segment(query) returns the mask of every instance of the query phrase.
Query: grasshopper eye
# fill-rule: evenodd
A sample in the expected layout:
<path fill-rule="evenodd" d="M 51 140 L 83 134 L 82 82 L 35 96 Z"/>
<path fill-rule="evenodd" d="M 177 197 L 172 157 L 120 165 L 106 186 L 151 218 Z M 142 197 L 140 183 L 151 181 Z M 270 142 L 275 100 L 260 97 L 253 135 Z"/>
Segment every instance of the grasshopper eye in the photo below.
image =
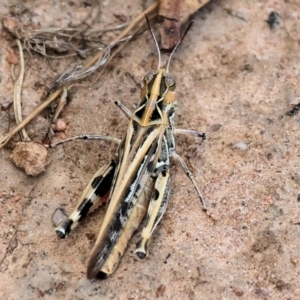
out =
<path fill-rule="evenodd" d="M 144 78 L 143 80 L 145 84 L 146 84 L 150 83 L 152 79 L 153 79 L 156 74 L 156 72 L 155 72 L 151 71 L 153 72 L 148 73 Z"/>
<path fill-rule="evenodd" d="M 141 99 L 145 99 L 144 98 L 149 92 L 151 88 L 150 85 L 152 84 L 150 84 L 153 80 L 157 73 L 153 71 L 149 72 L 144 78 L 143 81 L 144 85 L 143 83 L 143 88 L 141 90 Z"/>
<path fill-rule="evenodd" d="M 167 75 L 166 75 L 165 79 L 165 83 L 167 87 L 171 90 L 175 90 L 176 85 L 175 81 L 171 76 Z"/>
<path fill-rule="evenodd" d="M 164 97 L 164 103 L 169 104 L 171 104 L 175 102 L 176 98 L 176 93 L 175 91 L 176 85 L 175 81 L 170 75 L 166 74 L 165 77 L 164 82 L 166 86 L 166 93 Z"/>

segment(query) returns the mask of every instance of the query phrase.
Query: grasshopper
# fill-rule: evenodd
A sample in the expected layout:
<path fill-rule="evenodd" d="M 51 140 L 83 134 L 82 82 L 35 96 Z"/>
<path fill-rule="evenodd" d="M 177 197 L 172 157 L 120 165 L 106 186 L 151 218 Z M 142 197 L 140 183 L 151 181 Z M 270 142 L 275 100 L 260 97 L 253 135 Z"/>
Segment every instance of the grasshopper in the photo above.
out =
<path fill-rule="evenodd" d="M 158 53 L 158 69 L 146 75 L 143 81 L 144 85 L 141 91 L 141 100 L 137 108 L 133 113 L 118 101 L 114 102 L 125 114 L 130 121 L 124 138 L 120 140 L 114 137 L 98 135 L 94 136 L 86 135 L 74 137 L 56 144 L 76 139 L 99 139 L 116 142 L 118 146 L 115 159 L 97 171 L 88 184 L 75 208 L 68 218 L 56 228 L 57 235 L 61 238 L 65 238 L 90 212 L 96 208 L 103 199 L 107 199 L 107 209 L 96 241 L 89 260 L 87 270 L 87 277 L 91 279 L 95 278 L 102 279 L 113 273 L 117 266 L 124 252 L 131 237 L 146 216 L 144 228 L 136 249 L 137 257 L 146 258 L 148 251 L 148 243 L 150 238 L 165 212 L 169 201 L 171 184 L 170 173 L 170 158 L 178 160 L 196 189 L 205 211 L 206 207 L 199 188 L 191 172 L 185 162 L 175 151 L 175 134 L 189 134 L 206 139 L 205 133 L 197 131 L 175 128 L 174 123 L 174 118 L 176 98 L 174 79 L 169 75 L 169 67 L 171 59 L 177 48 L 191 26 L 189 26 L 169 57 L 166 68 L 161 68 L 161 55 L 157 41 L 147 19 L 148 25 Z"/>

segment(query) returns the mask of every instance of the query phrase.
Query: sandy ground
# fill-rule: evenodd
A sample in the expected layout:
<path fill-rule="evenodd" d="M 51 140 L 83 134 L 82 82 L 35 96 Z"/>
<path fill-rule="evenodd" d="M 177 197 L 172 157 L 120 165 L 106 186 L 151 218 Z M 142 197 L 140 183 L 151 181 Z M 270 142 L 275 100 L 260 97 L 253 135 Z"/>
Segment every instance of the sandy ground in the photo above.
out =
<path fill-rule="evenodd" d="M 49 150 L 51 161 L 45 173 L 37 177 L 28 177 L 10 162 L 11 149 L 0 149 L 0 225 L 0 299 L 254 299 L 300 299 L 300 290 L 299 217 L 300 204 L 298 198 L 300 181 L 299 167 L 300 115 L 289 117 L 284 114 L 300 101 L 300 8 L 298 0 L 280 1 L 271 0 L 257 1 L 213 1 L 194 16 L 195 23 L 172 60 L 170 72 L 177 80 L 178 104 L 176 123 L 178 127 L 206 131 L 208 138 L 200 147 L 196 138 L 179 136 L 177 140 L 178 151 L 192 169 L 206 199 L 209 212 L 218 222 L 213 222 L 202 212 L 197 194 L 179 165 L 175 164 L 171 167 L 173 184 L 170 205 L 150 244 L 150 252 L 147 259 L 139 260 L 134 253 L 138 235 L 134 236 L 116 272 L 106 281 L 89 281 L 86 277 L 86 265 L 103 213 L 102 208 L 97 211 L 65 240 L 60 240 L 55 236 L 52 217 L 56 210 L 71 211 L 88 180 L 97 169 L 113 157 L 116 146 L 96 141 L 77 141 Z M 113 104 L 117 98 L 133 111 L 139 101 L 139 91 L 143 76 L 157 65 L 157 55 L 149 32 L 145 32 L 126 47 L 99 81 L 91 88 L 78 87 L 71 102 L 63 112 L 63 117 L 68 123 L 68 136 L 85 133 L 107 134 L 121 137 L 125 133 L 128 120 Z M 22 2 L 30 11 L 19 11 L 16 17 L 23 22 L 33 22 L 41 26 L 65 26 L 71 21 L 77 21 L 91 8 L 83 3 L 53 1 L 37 3 L 33 1 Z M 26 74 L 22 95 L 25 116 L 39 103 L 44 88 L 37 89 L 35 83 L 49 84 L 59 73 L 50 69 L 48 61 L 38 56 L 25 54 Z M 117 25 L 120 21 L 112 14 L 123 14 L 130 20 L 144 9 L 144 1 L 127 1 L 117 4 L 107 0 L 101 4 L 101 14 L 95 28 Z M 12 44 L 2 30 L 0 50 L 0 102 L 11 101 L 13 89 L 9 64 L 6 59 Z M 266 22 L 271 11 L 277 11 L 282 18 L 272 31 Z M 1 18 L 10 11 L 9 1 L 1 1 Z M 7 112 L 1 112 L 1 133 L 7 128 Z M 56 60 L 57 71 L 63 70 L 64 63 Z"/>

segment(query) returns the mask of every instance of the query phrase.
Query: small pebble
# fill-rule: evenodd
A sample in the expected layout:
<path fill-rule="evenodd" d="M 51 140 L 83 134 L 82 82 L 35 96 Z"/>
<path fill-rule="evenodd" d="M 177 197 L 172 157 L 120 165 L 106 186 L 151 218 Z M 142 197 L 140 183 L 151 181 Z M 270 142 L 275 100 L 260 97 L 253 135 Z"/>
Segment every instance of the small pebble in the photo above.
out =
<path fill-rule="evenodd" d="M 8 200 L 11 202 L 14 202 L 15 203 L 19 201 L 20 199 L 21 201 L 21 196 L 17 195 L 12 197 Z"/>
<path fill-rule="evenodd" d="M 235 143 L 232 147 L 232 149 L 236 149 L 246 151 L 244 150 L 248 150 L 248 145 L 246 143 L 242 142 L 239 142 Z"/>
<path fill-rule="evenodd" d="M 219 131 L 219 129 L 223 126 L 220 124 L 213 124 L 211 127 L 211 131 L 215 132 Z"/>
<path fill-rule="evenodd" d="M 13 102 L 7 101 L 5 101 L 1 103 L 1 111 L 5 111 L 9 110 L 9 109 L 12 105 Z"/>
<path fill-rule="evenodd" d="M 8 54 L 6 58 L 7 62 L 11 64 L 15 64 L 14 65 L 19 63 L 19 59 L 17 55 L 15 54 L 14 50 L 9 48 L 8 50 Z"/>
<path fill-rule="evenodd" d="M 61 140 L 65 140 L 67 137 L 65 133 L 64 132 L 60 132 L 59 136 Z"/>
<path fill-rule="evenodd" d="M 37 143 L 31 142 L 18 142 L 15 147 L 10 157 L 11 160 L 15 166 L 25 171 L 26 175 L 37 176 L 46 170 L 46 166 L 52 161 L 48 157 L 47 149 L 42 145 Z"/>
<path fill-rule="evenodd" d="M 52 221 L 55 227 L 57 227 L 62 221 L 66 219 L 67 216 L 65 215 L 61 209 L 56 209 L 56 210 L 52 217 Z"/>
<path fill-rule="evenodd" d="M 94 240 L 96 237 L 97 236 L 93 233 L 86 233 L 86 238 L 87 236 L 88 240 Z"/>
<path fill-rule="evenodd" d="M 4 17 L 2 21 L 3 27 L 11 33 L 14 34 L 17 26 L 17 23 L 15 19 L 11 18 L 6 16 L 7 17 Z"/>
<path fill-rule="evenodd" d="M 57 119 L 56 124 L 56 128 L 55 126 L 56 131 L 60 132 L 65 130 L 67 127 L 67 126 L 66 122 L 62 119 Z"/>

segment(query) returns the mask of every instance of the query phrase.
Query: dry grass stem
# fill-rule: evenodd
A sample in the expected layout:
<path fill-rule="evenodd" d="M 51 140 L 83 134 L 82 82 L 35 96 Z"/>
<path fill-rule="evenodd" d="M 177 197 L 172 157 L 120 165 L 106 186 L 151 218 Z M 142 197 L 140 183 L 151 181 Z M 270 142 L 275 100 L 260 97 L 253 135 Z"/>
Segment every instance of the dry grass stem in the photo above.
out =
<path fill-rule="evenodd" d="M 20 40 L 17 40 L 16 42 L 18 46 L 19 50 L 20 58 L 20 69 L 18 78 L 15 80 L 14 89 L 14 102 L 13 100 L 14 111 L 16 123 L 17 125 L 21 123 L 23 120 L 22 116 L 21 99 L 21 95 L 22 87 L 24 76 L 25 68 L 24 63 L 24 59 L 22 46 Z M 31 141 L 25 130 L 25 128 L 22 128 L 20 133 L 22 141 L 27 142 L 27 141 Z"/>
<path fill-rule="evenodd" d="M 68 93 L 66 88 L 63 88 L 63 91 L 58 101 L 57 107 L 56 108 L 55 113 L 52 119 L 52 122 L 55 122 L 57 119 L 59 115 L 65 106 L 66 106 L 67 102 L 67 95 Z"/>

